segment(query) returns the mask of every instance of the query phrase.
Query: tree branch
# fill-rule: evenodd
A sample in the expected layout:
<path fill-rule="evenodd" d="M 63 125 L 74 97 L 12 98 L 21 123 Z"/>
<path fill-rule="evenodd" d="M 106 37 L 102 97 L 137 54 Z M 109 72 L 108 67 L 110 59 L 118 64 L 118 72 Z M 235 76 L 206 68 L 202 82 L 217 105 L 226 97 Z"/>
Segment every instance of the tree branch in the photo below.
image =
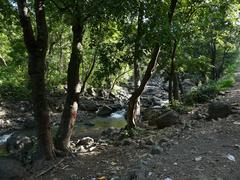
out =
<path fill-rule="evenodd" d="M 17 0 L 18 11 L 19 13 L 20 23 L 22 27 L 24 36 L 24 39 L 28 52 L 32 52 L 35 48 L 36 42 L 35 40 L 33 31 L 29 14 L 29 10 L 27 6 L 26 0 Z"/>

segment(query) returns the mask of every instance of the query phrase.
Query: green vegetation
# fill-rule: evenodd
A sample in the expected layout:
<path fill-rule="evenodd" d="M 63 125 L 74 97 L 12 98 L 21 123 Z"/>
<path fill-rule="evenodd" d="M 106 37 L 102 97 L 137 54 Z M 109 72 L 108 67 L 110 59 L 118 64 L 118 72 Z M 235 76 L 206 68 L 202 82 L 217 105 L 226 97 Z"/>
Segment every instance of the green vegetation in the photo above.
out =
<path fill-rule="evenodd" d="M 34 118 L 39 123 L 39 141 L 43 156 L 50 159 L 54 158 L 54 149 L 67 151 L 77 115 L 80 95 L 84 95 L 84 91 L 89 88 L 104 90 L 109 94 L 118 92 L 119 87 L 127 87 L 133 91 L 128 103 L 127 118 L 127 127 L 133 135 L 132 128 L 136 128 L 140 115 L 140 110 L 139 100 L 154 71 L 156 77 L 164 79 L 168 96 L 170 107 L 181 112 L 186 111 L 184 103 L 192 104 L 204 102 L 214 97 L 220 92 L 231 86 L 234 82 L 233 72 L 239 64 L 233 62 L 239 52 L 240 28 L 239 12 L 240 4 L 238 0 L 166 0 L 162 1 L 144 0 L 108 0 L 104 1 L 98 0 L 79 1 L 67 0 L 58 1 L 54 0 L 35 0 L 31 1 L 23 0 L 12 1 L 8 0 L 0 0 L 0 99 L 22 100 L 27 99 L 33 103 Z M 47 106 L 48 97 L 62 91 L 66 87 L 67 91 L 62 118 L 54 143 L 51 135 L 49 110 Z M 186 79 L 192 88 L 190 92 L 184 91 Z"/>
<path fill-rule="evenodd" d="M 221 78 L 216 81 L 210 81 L 209 83 L 201 85 L 202 86 L 192 88 L 192 89 L 186 96 L 184 100 L 186 104 L 202 103 L 206 102 L 210 100 L 220 93 L 221 91 L 225 91 L 226 89 L 231 87 L 233 86 L 235 82 L 235 78 L 234 74 L 239 66 L 240 61 L 238 60 L 237 60 L 231 64 L 230 63 L 226 69 L 225 68 L 224 74 Z"/>

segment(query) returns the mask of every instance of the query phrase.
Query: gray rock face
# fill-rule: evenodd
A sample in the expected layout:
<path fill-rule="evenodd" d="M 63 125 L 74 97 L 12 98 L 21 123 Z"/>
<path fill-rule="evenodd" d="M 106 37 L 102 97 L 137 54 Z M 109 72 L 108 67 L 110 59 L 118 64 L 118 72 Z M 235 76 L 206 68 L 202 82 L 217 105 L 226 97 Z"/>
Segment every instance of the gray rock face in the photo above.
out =
<path fill-rule="evenodd" d="M 231 114 L 231 105 L 229 103 L 223 102 L 213 102 L 209 104 L 208 109 L 209 119 L 213 119 L 222 118 L 226 117 Z"/>
<path fill-rule="evenodd" d="M 27 175 L 26 170 L 25 170 L 20 162 L 14 159 L 6 158 L 0 158 L 0 179 L 7 180 L 9 179 L 14 180 L 18 180 L 22 179 Z"/>
<path fill-rule="evenodd" d="M 113 109 L 108 106 L 102 106 L 104 107 L 100 107 L 97 113 L 98 116 L 106 116 L 110 115 L 113 111 Z"/>

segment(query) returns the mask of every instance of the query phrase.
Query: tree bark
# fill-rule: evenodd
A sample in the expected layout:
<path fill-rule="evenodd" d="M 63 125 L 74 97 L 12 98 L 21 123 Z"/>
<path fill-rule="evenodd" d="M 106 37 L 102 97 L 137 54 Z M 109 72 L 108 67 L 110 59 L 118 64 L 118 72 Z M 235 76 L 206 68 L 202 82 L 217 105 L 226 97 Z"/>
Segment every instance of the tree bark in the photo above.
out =
<path fill-rule="evenodd" d="M 140 79 L 140 69 L 139 62 L 141 58 L 141 39 L 143 35 L 143 26 L 142 28 L 143 22 L 144 10 L 144 6 L 143 2 L 140 2 L 138 13 L 138 22 L 136 38 L 135 43 L 134 60 L 134 90 L 135 90 L 139 87 L 141 82 Z M 134 118 L 136 122 L 139 122 L 140 118 L 140 97 L 138 97 L 137 102 L 134 108 Z"/>
<path fill-rule="evenodd" d="M 49 112 L 47 105 L 47 100 L 45 94 L 45 68 L 48 37 L 47 25 L 46 22 L 44 8 L 45 7 L 44 0 L 35 0 L 35 10 L 37 30 L 36 37 L 34 35 L 27 5 L 26 0 L 17 0 L 20 22 L 23 30 L 24 40 L 28 53 L 29 58 L 28 65 L 28 71 L 30 78 L 31 85 L 32 91 L 32 100 L 33 104 L 34 118 L 38 125 L 38 146 L 39 154 L 44 158 L 49 159 L 53 159 L 55 156 L 54 151 L 54 147 L 52 139 L 50 123 Z"/>
<path fill-rule="evenodd" d="M 148 81 L 151 77 L 155 69 L 156 64 L 159 56 L 160 47 L 161 46 L 157 43 L 153 49 L 151 59 L 149 63 L 147 68 L 140 85 L 133 93 L 129 100 L 128 106 L 127 117 L 127 121 L 128 123 L 127 128 L 132 129 L 130 128 L 135 128 L 136 126 L 135 116 L 136 112 L 135 111 L 138 100 L 138 99 L 141 95 Z"/>
<path fill-rule="evenodd" d="M 212 67 L 211 72 L 211 78 L 212 80 L 216 80 L 216 44 L 215 40 L 211 40 L 213 41 L 210 43 L 210 49 L 211 63 Z"/>
<path fill-rule="evenodd" d="M 170 72 L 169 79 L 169 100 L 170 104 L 172 103 L 173 99 L 175 100 L 179 100 L 179 97 L 178 82 L 176 70 L 176 61 L 175 59 L 176 55 L 177 43 L 175 39 L 174 41 L 171 54 Z"/>
<path fill-rule="evenodd" d="M 95 51 L 92 64 L 88 72 L 83 81 L 81 89 L 80 94 L 83 94 L 84 93 L 86 84 L 92 73 L 94 69 L 96 63 L 98 50 L 98 46 L 97 46 Z"/>
<path fill-rule="evenodd" d="M 135 90 L 130 98 L 128 103 L 127 118 L 127 129 L 131 129 L 136 127 L 136 108 L 138 100 L 138 99 L 141 95 L 147 83 L 151 77 L 155 69 L 156 64 L 159 56 L 160 49 L 160 45 L 159 43 L 155 43 L 153 50 L 152 49 L 151 59 L 148 65 L 145 73 L 141 82 L 140 86 L 136 89 Z M 178 0 L 171 0 L 171 4 L 169 10 L 169 24 L 171 24 L 172 18 L 176 7 L 177 1 Z"/>
<path fill-rule="evenodd" d="M 80 21 L 77 21 L 73 23 L 72 28 L 73 37 L 72 46 L 72 50 L 70 60 L 68 67 L 67 88 L 67 96 L 64 108 L 60 125 L 57 133 L 56 140 L 56 147 L 61 150 L 66 151 L 68 150 L 70 140 L 75 122 L 77 117 L 78 105 L 79 97 L 81 89 L 79 81 L 79 68 L 83 58 L 82 49 L 82 42 L 84 31 L 84 27 L 81 23 Z"/>

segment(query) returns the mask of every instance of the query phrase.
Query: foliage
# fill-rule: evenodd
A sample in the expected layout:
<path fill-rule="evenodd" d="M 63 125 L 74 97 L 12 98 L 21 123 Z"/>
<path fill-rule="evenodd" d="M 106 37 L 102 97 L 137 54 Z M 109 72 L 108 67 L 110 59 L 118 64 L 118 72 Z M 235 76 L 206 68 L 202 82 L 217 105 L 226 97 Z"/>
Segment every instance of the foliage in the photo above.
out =
<path fill-rule="evenodd" d="M 222 91 L 226 90 L 227 88 L 232 87 L 235 82 L 235 78 L 234 73 L 239 65 L 239 60 L 238 60 L 234 63 L 230 64 L 227 68 L 223 77 L 216 81 L 212 81 L 207 84 L 201 85 L 200 87 L 196 87 L 191 90 L 192 91 L 188 93 L 184 99 L 184 100 L 186 104 L 203 103 L 208 101 L 213 98 L 217 95 Z"/>
<path fill-rule="evenodd" d="M 143 13 L 142 36 L 139 41 L 140 45 L 140 54 L 139 59 L 141 72 L 145 70 L 150 57 L 153 44 L 157 42 L 161 44 L 161 52 L 159 58 L 160 67 L 158 71 L 164 74 L 164 78 L 168 81 L 169 67 L 169 63 L 171 51 L 171 43 L 169 39 L 177 41 L 176 60 L 176 70 L 179 75 L 184 78 L 189 76 L 198 84 L 204 84 L 192 92 L 194 99 L 207 99 L 211 93 L 216 94 L 215 90 L 221 87 L 229 86 L 233 81 L 231 78 L 221 78 L 218 86 L 211 82 L 211 74 L 215 68 L 219 79 L 222 76 L 234 57 L 234 53 L 238 50 L 239 44 L 239 20 L 238 15 L 239 3 L 235 0 L 223 0 L 220 4 L 218 0 L 202 1 L 195 0 L 183 1 L 177 4 L 176 13 L 173 20 L 171 31 L 169 31 L 168 16 L 169 0 L 165 1 L 135 0 L 130 2 L 126 0 L 120 2 L 115 0 L 99 1 L 64 1 L 46 1 L 46 15 L 48 25 L 49 37 L 46 70 L 46 79 L 48 91 L 66 84 L 67 78 L 67 66 L 70 58 L 72 37 L 71 26 L 72 21 L 81 20 L 85 25 L 85 30 L 83 44 L 84 59 L 80 67 L 80 79 L 83 81 L 92 64 L 94 57 L 96 57 L 96 63 L 93 71 L 88 81 L 88 85 L 97 88 L 102 88 L 111 89 L 113 85 L 120 85 L 130 80 L 133 75 L 133 60 L 135 44 L 137 32 L 139 7 L 143 3 Z M 16 5 L 12 1 L 4 0 L 0 0 L 1 5 L 0 10 L 0 57 L 6 61 L 7 67 L 0 66 L 0 92 L 1 98 L 8 98 L 29 97 L 27 67 L 27 55 L 22 36 L 22 31 L 18 21 Z M 210 52 L 213 46 L 216 46 L 215 58 L 216 62 L 213 63 L 214 54 Z M 29 1 L 29 9 L 33 8 L 32 1 Z"/>

